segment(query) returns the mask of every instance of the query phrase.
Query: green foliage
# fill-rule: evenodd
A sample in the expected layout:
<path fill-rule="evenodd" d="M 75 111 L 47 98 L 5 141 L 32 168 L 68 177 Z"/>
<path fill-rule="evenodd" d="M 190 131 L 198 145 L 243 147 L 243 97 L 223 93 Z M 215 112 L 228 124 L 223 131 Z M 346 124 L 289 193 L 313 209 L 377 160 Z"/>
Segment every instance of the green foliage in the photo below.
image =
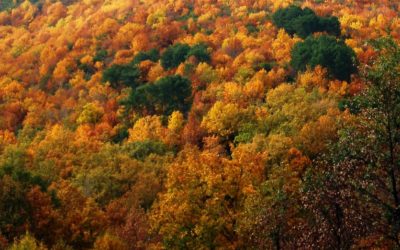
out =
<path fill-rule="evenodd" d="M 124 141 L 125 139 L 129 137 L 129 135 L 128 128 L 125 126 L 120 126 L 119 128 L 118 126 L 117 133 L 112 137 L 112 141 L 115 143 L 120 143 Z"/>
<path fill-rule="evenodd" d="M 266 102 L 267 111 L 269 115 L 263 119 L 260 132 L 268 134 L 276 134 L 284 136 L 293 136 L 298 133 L 305 124 L 315 120 L 322 115 L 326 114 L 329 109 L 333 108 L 337 105 L 334 99 L 321 93 L 316 89 L 308 90 L 304 88 L 296 88 L 288 84 L 282 84 L 267 93 Z"/>
<path fill-rule="evenodd" d="M 329 17 L 321 18 L 319 20 L 320 29 L 322 29 L 319 31 L 324 31 L 328 33 L 329 34 L 337 36 L 337 37 L 341 35 L 341 28 L 340 23 L 337 17 L 333 16 Z"/>
<path fill-rule="evenodd" d="M 134 64 L 138 64 L 143 61 L 148 60 L 152 61 L 153 62 L 157 62 L 160 58 L 159 51 L 156 49 L 151 49 L 151 50 L 143 52 L 144 51 L 140 51 L 135 57 L 132 62 Z"/>
<path fill-rule="evenodd" d="M 164 155 L 168 150 L 167 146 L 161 142 L 152 140 L 146 140 L 144 141 L 139 141 L 128 144 L 127 147 L 129 151 L 130 156 L 138 160 L 139 160 L 143 161 L 146 157 L 152 154 L 160 155 Z"/>
<path fill-rule="evenodd" d="M 186 44 L 177 43 L 177 44 L 171 46 L 167 48 L 164 52 L 161 57 L 161 64 L 164 69 L 171 69 L 178 66 L 183 62 L 185 61 L 190 50 L 190 46 Z"/>
<path fill-rule="evenodd" d="M 191 106 L 191 96 L 192 92 L 191 83 L 189 80 L 178 75 L 168 76 L 160 79 L 154 83 L 141 86 L 132 91 L 128 99 L 124 102 L 127 106 L 140 113 L 152 114 L 169 115 L 174 111 L 178 110 L 184 113 L 188 112 Z"/>
<path fill-rule="evenodd" d="M 341 111 L 343 111 L 347 109 L 353 114 L 358 114 L 364 109 L 368 107 L 371 107 L 371 103 L 368 103 L 366 99 L 362 96 L 358 95 L 357 96 L 351 97 L 346 97 L 339 101 L 338 106 Z"/>
<path fill-rule="evenodd" d="M 107 58 L 108 54 L 107 50 L 101 49 L 102 50 L 98 50 L 93 58 L 93 61 L 96 62 L 102 62 Z"/>
<path fill-rule="evenodd" d="M 314 68 L 318 65 L 327 68 L 330 76 L 337 79 L 349 81 L 351 74 L 356 73 L 357 69 L 356 64 L 356 57 L 355 52 L 342 41 L 330 36 L 323 36 L 317 37 L 308 37 L 304 42 L 300 42 L 295 45 L 291 53 L 292 59 L 291 64 L 296 71 L 305 71 L 308 67 Z"/>
<path fill-rule="evenodd" d="M 247 24 L 246 27 L 247 31 L 251 34 L 259 32 L 259 31 L 258 27 L 250 23 L 251 24 Z"/>
<path fill-rule="evenodd" d="M 187 57 L 194 56 L 196 57 L 198 61 L 203 62 L 208 62 L 211 60 L 209 52 L 207 51 L 208 47 L 207 45 L 203 43 L 198 43 L 200 44 L 197 44 L 192 47 L 191 48 L 187 56 Z"/>
<path fill-rule="evenodd" d="M 19 149 L 7 149 L 5 153 L 1 156 L 2 164 L 0 167 L 0 232 L 9 239 L 12 239 L 24 231 L 24 225 L 26 226 L 30 219 L 30 206 L 26 197 L 28 190 L 35 186 L 39 186 L 42 191 L 46 191 L 49 183 L 25 167 L 25 161 L 27 156 L 25 150 Z"/>
<path fill-rule="evenodd" d="M 28 218 L 28 210 L 29 206 L 25 197 L 25 191 L 21 183 L 17 182 L 7 175 L 0 178 L 0 230 L 4 236 L 10 239 L 18 235 L 18 228 L 22 226 Z"/>
<path fill-rule="evenodd" d="M 17 7 L 22 1 L 6 0 L 2 0 L 0 3 L 0 11 L 11 9 Z"/>
<path fill-rule="evenodd" d="M 108 68 L 109 69 L 104 70 L 102 77 L 102 82 L 109 82 L 112 88 L 118 88 L 122 86 L 133 87 L 133 88 L 137 86 L 140 82 L 140 75 L 141 77 L 140 71 L 137 67 L 131 63 L 129 64 L 115 64 Z"/>
<path fill-rule="evenodd" d="M 236 136 L 235 136 L 234 140 L 235 144 L 246 143 L 250 143 L 257 132 L 257 124 L 248 122 L 250 123 L 246 123 L 239 127 L 238 135 Z"/>
<path fill-rule="evenodd" d="M 308 8 L 301 9 L 301 8 L 297 6 L 292 5 L 284 9 L 280 9 L 273 14 L 272 19 L 275 25 L 279 28 L 284 28 L 286 32 L 292 35 L 296 34 L 302 38 L 305 38 L 310 35 L 316 32 L 326 32 L 331 35 L 340 36 L 340 25 L 339 21 L 337 17 L 320 17 L 316 15 L 314 11 Z"/>
<path fill-rule="evenodd" d="M 272 70 L 272 69 L 276 64 L 276 62 L 263 62 L 261 63 L 257 65 L 256 65 L 255 69 L 258 70 L 264 69 L 264 70 L 268 72 L 268 71 Z"/>
<path fill-rule="evenodd" d="M 15 181 L 19 183 L 24 187 L 35 186 L 35 185 L 40 186 L 42 190 L 46 190 L 49 184 L 48 182 L 28 169 L 26 167 L 26 163 L 28 156 L 25 148 L 17 147 L 10 147 L 5 150 L 1 156 L 2 163 L 0 166 L 0 179 L 6 176 L 11 178 Z"/>
<path fill-rule="evenodd" d="M 47 187 L 48 183 L 41 178 L 42 177 L 37 176 L 26 170 L 22 168 L 18 168 L 11 166 L 4 166 L 0 168 L 0 178 L 1 178 L 5 176 L 9 176 L 15 181 L 19 182 L 25 186 L 28 186 L 33 185 L 31 186 L 37 185 L 41 187 L 44 191 Z"/>
<path fill-rule="evenodd" d="M 84 106 L 82 111 L 77 120 L 77 123 L 80 124 L 88 123 L 90 124 L 94 124 L 100 121 L 104 113 L 104 112 L 103 108 L 93 103 L 89 103 Z"/>
<path fill-rule="evenodd" d="M 188 58 L 191 56 L 195 56 L 199 62 L 209 62 L 211 58 L 206 44 L 202 43 L 197 44 L 192 47 L 186 44 L 178 43 L 167 48 L 161 57 L 161 64 L 163 68 L 168 70 L 174 68 L 178 66 Z"/>

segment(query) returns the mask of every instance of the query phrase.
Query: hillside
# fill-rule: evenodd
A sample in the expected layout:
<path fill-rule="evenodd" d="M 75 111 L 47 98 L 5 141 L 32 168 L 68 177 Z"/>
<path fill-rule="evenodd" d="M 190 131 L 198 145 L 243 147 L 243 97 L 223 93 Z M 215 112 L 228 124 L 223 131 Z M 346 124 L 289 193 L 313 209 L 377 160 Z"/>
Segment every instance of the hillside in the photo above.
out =
<path fill-rule="evenodd" d="M 0 1 L 0 249 L 66 250 L 73 249 L 125 250 L 137 249 L 400 249 L 400 2 L 387 0 L 49 0 Z"/>

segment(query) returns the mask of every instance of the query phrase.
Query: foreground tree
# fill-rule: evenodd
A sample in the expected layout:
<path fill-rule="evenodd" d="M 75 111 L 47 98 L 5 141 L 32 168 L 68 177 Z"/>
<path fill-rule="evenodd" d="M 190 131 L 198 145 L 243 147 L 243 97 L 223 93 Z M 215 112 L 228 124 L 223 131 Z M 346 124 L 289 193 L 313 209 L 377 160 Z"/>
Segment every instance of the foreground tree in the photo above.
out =
<path fill-rule="evenodd" d="M 384 38 L 372 43 L 379 55 L 372 65 L 367 66 L 365 73 L 367 88 L 361 95 L 354 99 L 350 106 L 355 114 L 348 117 L 339 133 L 339 141 L 332 146 L 331 153 L 316 164 L 310 186 L 307 200 L 312 203 L 311 207 L 318 207 L 326 222 L 333 228 L 327 231 L 334 232 L 330 247 L 336 249 L 349 248 L 358 244 L 368 247 L 383 247 L 396 248 L 400 247 L 400 160 L 399 156 L 400 146 L 400 71 L 400 48 L 391 38 Z M 318 186 L 323 187 L 324 191 L 314 189 Z M 325 196 L 321 200 L 321 195 Z M 319 213 L 314 213 L 317 217 Z"/>

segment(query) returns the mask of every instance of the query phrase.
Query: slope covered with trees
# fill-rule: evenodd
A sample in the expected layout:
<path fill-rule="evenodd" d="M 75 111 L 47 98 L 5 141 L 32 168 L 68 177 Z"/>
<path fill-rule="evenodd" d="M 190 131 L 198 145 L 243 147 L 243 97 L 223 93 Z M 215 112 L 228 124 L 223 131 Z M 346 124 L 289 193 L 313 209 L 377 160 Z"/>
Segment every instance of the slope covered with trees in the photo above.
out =
<path fill-rule="evenodd" d="M 240 0 L 236 1 L 214 0 L 73 0 L 0 1 L 0 249 L 66 250 L 73 249 L 125 250 L 142 249 L 398 249 L 400 243 L 400 2 L 385 0 Z"/>

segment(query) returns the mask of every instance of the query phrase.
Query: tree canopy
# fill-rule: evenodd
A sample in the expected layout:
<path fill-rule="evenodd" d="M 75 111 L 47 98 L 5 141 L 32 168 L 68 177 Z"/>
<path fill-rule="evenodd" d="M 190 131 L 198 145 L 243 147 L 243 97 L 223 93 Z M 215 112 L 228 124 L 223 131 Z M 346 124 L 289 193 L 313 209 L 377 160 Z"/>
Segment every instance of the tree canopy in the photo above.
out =
<path fill-rule="evenodd" d="M 314 68 L 318 65 L 327 68 L 330 76 L 337 79 L 342 80 L 350 81 L 351 74 L 357 73 L 357 67 L 356 56 L 353 50 L 342 41 L 330 36 L 322 35 L 324 36 L 312 37 L 308 37 L 304 42 L 300 42 L 295 45 L 291 52 L 292 59 L 291 60 L 291 64 L 296 71 L 305 71 L 309 67 Z"/>
<path fill-rule="evenodd" d="M 115 64 L 110 67 L 103 72 L 102 79 L 103 82 L 109 82 L 111 86 L 111 87 L 116 88 L 123 87 L 121 86 L 131 87 L 135 87 L 139 84 L 140 80 L 140 71 L 136 66 L 131 63 L 127 63 L 129 64 Z"/>
<path fill-rule="evenodd" d="M 282 28 L 291 35 L 297 34 L 300 38 L 305 38 L 310 35 L 317 32 L 327 32 L 327 33 L 335 36 L 339 36 L 341 32 L 340 28 L 340 23 L 337 17 L 332 16 L 328 17 L 321 17 L 316 15 L 314 11 L 308 8 L 303 9 L 299 7 L 294 5 L 289 5 L 291 6 L 281 9 L 280 9 L 273 14 L 272 19 L 274 23 L 278 28 Z"/>
<path fill-rule="evenodd" d="M 80 250 L 181 249 L 400 249 L 400 1 L 376 0 L 215 0 L 0 0 L 0 249 Z"/>
<path fill-rule="evenodd" d="M 178 66 L 188 58 L 191 56 L 193 56 L 201 62 L 206 62 L 210 61 L 210 55 L 208 51 L 208 46 L 203 43 L 197 44 L 191 47 L 186 44 L 177 43 L 167 48 L 161 56 L 161 64 L 165 69 L 169 69 L 174 68 Z"/>
<path fill-rule="evenodd" d="M 139 112 L 139 113 L 152 114 L 168 115 L 177 110 L 185 113 L 190 109 L 191 103 L 191 97 L 192 93 L 191 82 L 187 79 L 178 75 L 164 77 L 153 83 L 149 83 L 141 86 L 133 90 L 125 103 L 131 108 Z"/>

